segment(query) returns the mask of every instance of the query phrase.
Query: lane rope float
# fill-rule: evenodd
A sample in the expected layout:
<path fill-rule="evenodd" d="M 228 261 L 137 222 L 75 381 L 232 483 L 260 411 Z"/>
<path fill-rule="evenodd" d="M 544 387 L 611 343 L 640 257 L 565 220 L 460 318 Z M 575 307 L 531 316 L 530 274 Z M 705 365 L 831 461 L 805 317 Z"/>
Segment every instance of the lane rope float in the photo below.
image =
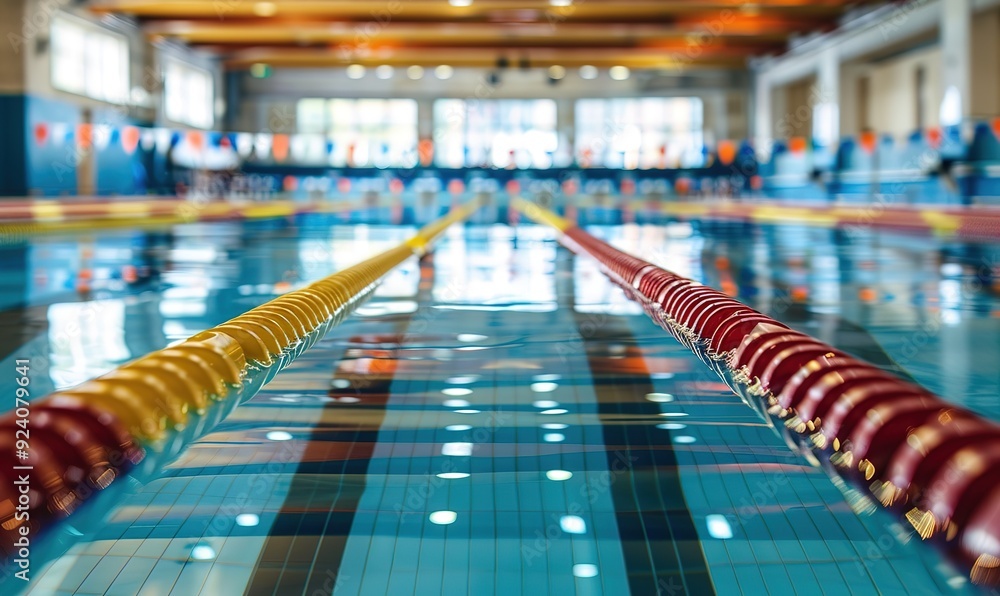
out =
<path fill-rule="evenodd" d="M 983 585 L 1000 585 L 1000 473 L 1000 426 L 807 335 L 802 334 L 724 294 L 625 253 L 596 238 L 561 217 L 521 199 L 514 205 L 529 218 L 558 230 L 561 243 L 574 252 L 597 259 L 606 275 L 642 306 L 651 319 L 676 338 L 719 374 L 736 393 L 802 447 L 810 449 L 830 472 L 851 476 L 864 487 L 853 504 L 858 511 L 876 502 L 900 512 L 924 540 L 933 540 L 969 568 L 971 582 Z"/>
<path fill-rule="evenodd" d="M 349 315 L 374 292 L 384 276 L 411 257 L 422 256 L 450 225 L 464 221 L 478 209 L 479 203 L 473 200 L 425 227 L 402 244 L 296 291 L 290 292 L 168 348 L 151 353 L 81 385 L 31 401 L 29 449 L 17 447 L 19 424 L 14 411 L 0 418 L 0 551 L 9 558 L 17 550 L 16 541 L 27 532 L 35 537 L 54 522 L 66 518 L 125 476 L 149 477 L 178 456 L 192 442 L 211 431 L 224 418 Z M 30 491 L 20 494 L 15 481 L 29 469 Z"/>

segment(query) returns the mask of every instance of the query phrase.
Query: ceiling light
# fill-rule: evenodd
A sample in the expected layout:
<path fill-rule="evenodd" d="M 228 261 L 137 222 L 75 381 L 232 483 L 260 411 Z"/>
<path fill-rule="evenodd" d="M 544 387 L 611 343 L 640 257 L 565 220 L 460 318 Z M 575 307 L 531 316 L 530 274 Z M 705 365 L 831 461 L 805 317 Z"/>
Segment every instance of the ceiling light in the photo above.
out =
<path fill-rule="evenodd" d="M 266 434 L 266 439 L 274 441 L 284 441 L 291 440 L 293 436 L 289 433 L 284 431 L 271 431 Z"/>
<path fill-rule="evenodd" d="M 569 410 L 563 409 L 551 409 L 539 413 L 545 415 L 560 415 L 567 414 Z"/>
<path fill-rule="evenodd" d="M 455 432 L 461 432 L 471 430 L 473 426 L 467 425 L 457 424 L 459 425 L 450 425 L 444 428 L 445 430 Z"/>
<path fill-rule="evenodd" d="M 562 430 L 567 429 L 570 425 L 559 423 L 548 423 L 541 425 L 541 428 L 548 430 Z"/>
<path fill-rule="evenodd" d="M 566 74 L 566 70 L 565 67 L 558 65 L 552 65 L 548 70 L 548 75 L 551 79 L 556 80 L 560 80 L 564 78 Z"/>
<path fill-rule="evenodd" d="M 558 387 L 558 384 L 551 382 L 540 382 L 536 383 L 533 383 L 530 387 L 533 392 L 540 393 L 547 393 L 555 391 Z"/>
<path fill-rule="evenodd" d="M 375 76 L 379 79 L 383 80 L 387 80 L 392 78 L 394 73 L 394 68 L 389 65 L 379 65 L 375 70 Z"/>
<path fill-rule="evenodd" d="M 452 399 L 451 400 L 447 400 L 442 404 L 446 407 L 451 408 L 466 408 L 472 405 L 468 401 L 460 399 Z"/>
<path fill-rule="evenodd" d="M 594 66 L 590 65 L 585 65 L 579 68 L 579 73 L 580 77 L 586 80 L 592 80 L 597 78 L 599 73 L 598 69 Z"/>
<path fill-rule="evenodd" d="M 611 78 L 617 81 L 622 81 L 627 80 L 630 76 L 630 69 L 624 66 L 614 66 L 609 70 L 609 74 Z"/>
<path fill-rule="evenodd" d="M 543 436 L 543 441 L 550 443 L 554 443 L 563 442 L 566 438 L 564 434 L 558 433 L 548 433 Z"/>
<path fill-rule="evenodd" d="M 273 2 L 256 2 L 252 8 L 254 15 L 261 17 L 270 17 L 276 14 L 277 10 L 277 5 Z"/>
<path fill-rule="evenodd" d="M 572 5 L 572 0 L 550 0 L 550 5 L 558 7 L 566 7 Z"/>
<path fill-rule="evenodd" d="M 645 396 L 647 400 L 656 403 L 666 403 L 675 401 L 673 395 L 662 393 L 650 393 Z"/>
<path fill-rule="evenodd" d="M 549 409 L 556 408 L 560 405 L 558 402 L 550 400 L 540 400 L 533 402 L 533 407 L 541 409 Z"/>
<path fill-rule="evenodd" d="M 348 66 L 346 70 L 346 74 L 348 78 L 356 80 L 363 78 L 366 72 L 365 66 L 358 64 L 353 64 Z"/>
<path fill-rule="evenodd" d="M 451 66 L 447 65 L 441 65 L 435 68 L 435 75 L 438 79 L 443 80 L 447 80 L 451 78 L 454 74 L 454 70 Z"/>
<path fill-rule="evenodd" d="M 466 7 L 472 5 L 472 0 L 449 0 L 449 4 L 456 7 Z"/>
<path fill-rule="evenodd" d="M 684 435 L 682 436 L 678 436 L 674 438 L 674 442 L 681 444 L 692 444 L 696 442 L 695 438 L 691 436 Z"/>
<path fill-rule="evenodd" d="M 596 565 L 590 564 L 577 564 L 573 566 L 573 575 L 582 578 L 589 578 L 596 577 L 599 573 Z"/>
<path fill-rule="evenodd" d="M 656 425 L 656 428 L 664 430 L 682 430 L 688 427 L 687 425 L 679 423 L 666 423 L 662 424 Z"/>
<path fill-rule="evenodd" d="M 257 78 L 267 78 L 272 74 L 272 69 L 269 64 L 261 63 L 256 63 L 250 66 L 249 71 L 252 77 Z"/>
<path fill-rule="evenodd" d="M 424 75 L 424 70 L 422 66 L 416 65 L 412 65 L 407 70 L 407 76 L 412 80 L 420 80 Z"/>

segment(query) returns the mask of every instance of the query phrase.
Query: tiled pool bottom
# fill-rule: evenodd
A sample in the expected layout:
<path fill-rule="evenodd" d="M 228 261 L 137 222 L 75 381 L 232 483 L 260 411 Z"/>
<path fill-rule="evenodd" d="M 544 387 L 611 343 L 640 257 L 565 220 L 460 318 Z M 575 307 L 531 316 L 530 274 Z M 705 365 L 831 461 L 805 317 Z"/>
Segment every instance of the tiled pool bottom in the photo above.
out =
<path fill-rule="evenodd" d="M 390 280 L 379 297 L 305 355 L 164 474 L 122 501 L 104 523 L 34 578 L 30 593 L 135 594 L 547 594 L 974 593 L 974 588 L 909 528 L 889 514 L 853 510 L 849 492 L 784 443 L 776 432 L 687 351 L 638 313 L 589 262 L 557 249 L 548 234 L 534 229 L 513 239 L 500 233 L 452 235 L 421 267 L 419 285 Z"/>

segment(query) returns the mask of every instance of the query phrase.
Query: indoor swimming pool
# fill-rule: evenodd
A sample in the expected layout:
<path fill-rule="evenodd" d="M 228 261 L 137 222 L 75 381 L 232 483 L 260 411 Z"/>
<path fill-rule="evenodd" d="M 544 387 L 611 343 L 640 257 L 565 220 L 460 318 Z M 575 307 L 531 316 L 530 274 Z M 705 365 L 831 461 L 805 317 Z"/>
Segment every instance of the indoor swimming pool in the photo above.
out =
<path fill-rule="evenodd" d="M 850 483 L 828 474 L 809 453 L 795 451 L 772 423 L 747 404 L 698 358 L 658 327 L 588 258 L 565 250 L 547 226 L 474 224 L 449 227 L 427 257 L 408 259 L 385 279 L 371 298 L 170 465 L 118 489 L 113 499 L 58 524 L 34 560 L 29 594 L 487 594 L 979 593 L 959 568 L 896 514 L 867 505 Z M 587 231 L 630 253 L 722 291 L 788 325 L 926 388 L 991 420 L 999 420 L 1000 301 L 996 298 L 1000 245 L 888 231 L 702 222 L 588 226 Z M 406 240 L 417 228 L 391 225 L 309 225 L 277 221 L 193 223 L 146 231 L 100 230 L 36 236 L 0 250 L 0 359 L 5 370 L 30 359 L 33 396 L 68 388 L 192 335 Z M 0 589 L 8 594 L 26 589 L 9 571 Z M 11 375 L 0 379 L 4 393 L 13 392 Z"/>

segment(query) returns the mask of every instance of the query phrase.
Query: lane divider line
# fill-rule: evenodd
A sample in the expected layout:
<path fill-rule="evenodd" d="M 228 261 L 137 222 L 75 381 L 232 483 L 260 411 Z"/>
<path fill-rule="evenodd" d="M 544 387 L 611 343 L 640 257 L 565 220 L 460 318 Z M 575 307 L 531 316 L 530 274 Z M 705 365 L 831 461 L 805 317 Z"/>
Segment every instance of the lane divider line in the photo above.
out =
<path fill-rule="evenodd" d="M 16 415 L 12 411 L 0 419 L 0 552 L 10 559 L 23 526 L 28 526 L 32 535 L 77 511 L 87 501 L 127 474 L 142 478 L 158 472 L 193 441 L 211 431 L 223 419 L 350 314 L 373 293 L 385 275 L 411 257 L 422 256 L 449 226 L 464 221 L 479 208 L 478 200 L 455 208 L 446 216 L 426 226 L 406 242 L 330 276 L 286 294 L 168 348 L 151 353 L 86 383 L 30 401 L 30 449 L 16 448 Z M 28 508 L 18 509 L 17 466 L 32 466 Z M 25 453 L 23 459 L 14 457 L 19 450 Z"/>
<path fill-rule="evenodd" d="M 616 249 L 566 220 L 521 199 L 515 206 L 531 219 L 559 230 L 561 243 L 574 252 L 597 259 L 606 275 L 642 306 L 649 316 L 718 373 L 736 393 L 813 456 L 839 481 L 841 473 L 853 478 L 863 489 L 849 489 L 849 501 L 858 513 L 874 509 L 876 503 L 897 510 L 925 540 L 932 540 L 967 568 L 973 584 L 1000 585 L 1000 460 L 1000 426 L 813 338 L 802 334 L 722 293 Z"/>

